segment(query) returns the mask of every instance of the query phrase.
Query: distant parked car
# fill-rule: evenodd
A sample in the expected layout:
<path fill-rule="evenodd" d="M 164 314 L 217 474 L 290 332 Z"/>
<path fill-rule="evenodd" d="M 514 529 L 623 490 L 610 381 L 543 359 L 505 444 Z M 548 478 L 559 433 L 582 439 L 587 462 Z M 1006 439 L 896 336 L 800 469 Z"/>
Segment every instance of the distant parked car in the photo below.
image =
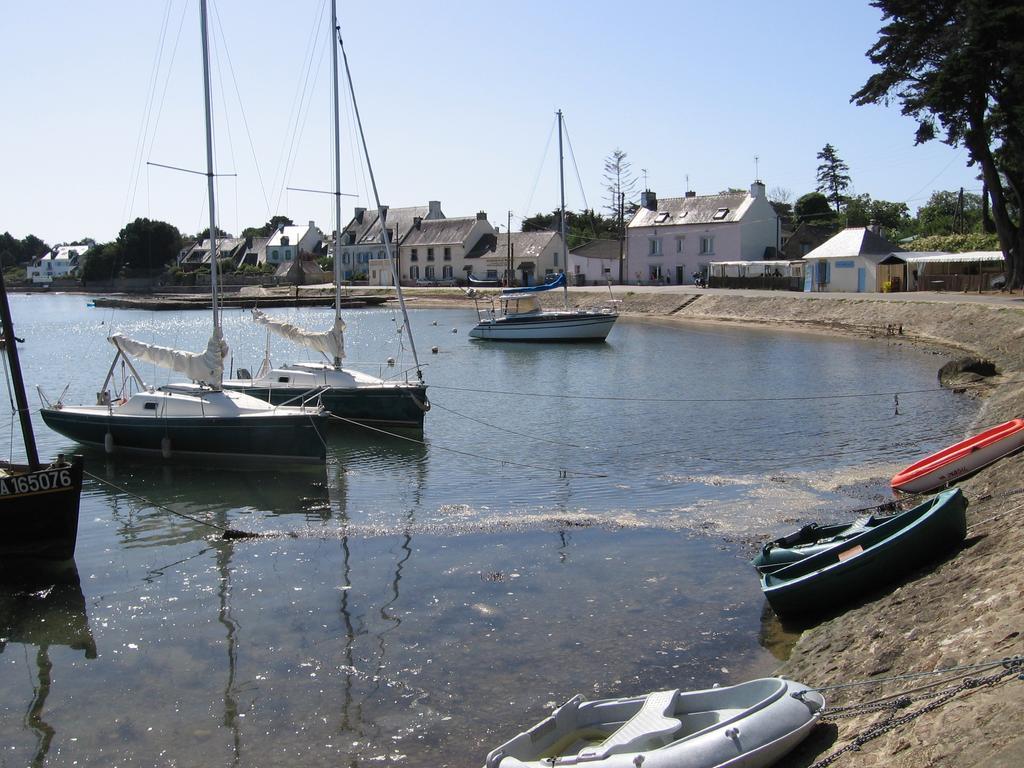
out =
<path fill-rule="evenodd" d="M 416 287 L 429 287 L 436 286 L 437 282 L 432 280 L 424 279 L 417 279 L 415 283 Z"/>
<path fill-rule="evenodd" d="M 457 281 L 453 278 L 444 278 L 434 284 L 437 285 L 447 287 L 454 287 L 457 285 Z"/>

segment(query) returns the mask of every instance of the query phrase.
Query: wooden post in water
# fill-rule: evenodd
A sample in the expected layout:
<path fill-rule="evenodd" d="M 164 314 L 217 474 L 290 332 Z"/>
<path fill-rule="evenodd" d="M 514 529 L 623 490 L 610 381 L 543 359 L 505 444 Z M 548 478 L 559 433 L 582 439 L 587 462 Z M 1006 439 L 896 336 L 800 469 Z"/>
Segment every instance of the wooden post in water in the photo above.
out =
<path fill-rule="evenodd" d="M 11 370 L 12 382 L 15 392 L 16 403 L 24 441 L 28 462 L 32 471 L 39 469 L 40 465 L 31 422 L 31 416 L 28 406 L 17 349 L 17 341 L 14 334 L 13 323 L 7 296 L 2 270 L 0 270 L 0 317 L 2 321 L 3 339 Z"/>

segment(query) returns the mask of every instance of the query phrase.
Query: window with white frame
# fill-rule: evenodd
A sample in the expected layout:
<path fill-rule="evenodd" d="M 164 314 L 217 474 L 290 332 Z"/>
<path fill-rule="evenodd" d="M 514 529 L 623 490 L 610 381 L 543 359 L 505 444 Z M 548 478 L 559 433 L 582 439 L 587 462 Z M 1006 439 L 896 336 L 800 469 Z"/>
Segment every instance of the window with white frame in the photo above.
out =
<path fill-rule="evenodd" d="M 412 264 L 409 269 L 409 277 L 414 280 L 419 278 L 419 273 L 418 266 Z"/>
<path fill-rule="evenodd" d="M 658 238 L 649 238 L 649 255 L 654 256 L 661 254 L 661 240 Z"/>
<path fill-rule="evenodd" d="M 700 255 L 714 255 L 714 236 L 702 236 L 700 242 Z"/>
<path fill-rule="evenodd" d="M 683 243 L 686 236 L 680 236 L 676 238 L 676 253 L 683 253 Z"/>

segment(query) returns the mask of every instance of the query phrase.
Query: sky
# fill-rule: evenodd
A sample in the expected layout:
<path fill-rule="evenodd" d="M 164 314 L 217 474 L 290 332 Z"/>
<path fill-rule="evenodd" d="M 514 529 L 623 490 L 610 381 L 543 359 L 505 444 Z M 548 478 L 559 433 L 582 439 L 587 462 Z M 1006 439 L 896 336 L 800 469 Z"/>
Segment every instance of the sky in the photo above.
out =
<path fill-rule="evenodd" d="M 566 115 L 565 195 L 570 210 L 607 206 L 604 160 L 617 148 L 625 152 L 638 185 L 666 198 L 748 187 L 755 177 L 794 200 L 816 187 L 817 153 L 829 142 L 849 167 L 853 193 L 907 203 L 913 212 L 936 190 L 981 189 L 964 151 L 936 142 L 914 146 L 915 121 L 901 115 L 898 105 L 855 107 L 849 98 L 875 70 L 865 53 L 877 39 L 882 14 L 863 0 L 706 3 L 693 0 L 629 3 L 600 0 L 474 0 L 339 2 L 339 21 L 382 204 L 409 207 L 438 199 L 447 217 L 487 214 L 490 223 L 518 231 L 522 217 L 559 206 L 556 110 Z M 5 2 L 5 44 L 0 50 L 0 93 L 7 108 L 0 124 L 0 229 L 20 238 L 32 233 L 52 245 L 88 237 L 108 242 L 136 216 L 168 221 L 189 235 L 208 227 L 205 179 L 159 165 L 206 171 L 198 0 L 134 0 Z M 280 214 L 333 231 L 333 197 L 310 191 L 334 189 L 328 0 L 210 0 L 218 226 L 233 234 Z M 344 95 L 341 141 L 343 224 L 356 206 L 374 207 L 366 166 L 359 159 L 350 103 Z"/>

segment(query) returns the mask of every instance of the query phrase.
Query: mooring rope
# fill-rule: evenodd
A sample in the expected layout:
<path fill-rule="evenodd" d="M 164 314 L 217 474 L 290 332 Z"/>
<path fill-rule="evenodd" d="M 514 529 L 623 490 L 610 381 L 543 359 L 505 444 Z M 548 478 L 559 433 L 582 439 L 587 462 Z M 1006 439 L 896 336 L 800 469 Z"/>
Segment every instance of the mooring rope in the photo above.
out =
<path fill-rule="evenodd" d="M 426 443 L 425 441 L 392 432 L 335 414 L 329 414 L 330 418 L 397 439 L 406 441 L 413 444 L 427 446 L 455 454 L 496 463 L 505 466 L 511 466 L 548 471 L 558 470 L 559 477 L 578 476 L 596 478 L 607 478 L 608 474 L 554 467 L 550 465 L 540 465 L 497 458 L 483 454 L 465 451 L 434 443 Z"/>
<path fill-rule="evenodd" d="M 179 517 L 189 520 L 193 522 L 219 531 L 224 539 L 255 538 L 262 534 L 237 530 L 208 521 L 176 510 L 142 495 L 127 489 L 84 470 L 83 474 L 93 480 L 138 500 L 149 506 L 157 508 Z"/>

